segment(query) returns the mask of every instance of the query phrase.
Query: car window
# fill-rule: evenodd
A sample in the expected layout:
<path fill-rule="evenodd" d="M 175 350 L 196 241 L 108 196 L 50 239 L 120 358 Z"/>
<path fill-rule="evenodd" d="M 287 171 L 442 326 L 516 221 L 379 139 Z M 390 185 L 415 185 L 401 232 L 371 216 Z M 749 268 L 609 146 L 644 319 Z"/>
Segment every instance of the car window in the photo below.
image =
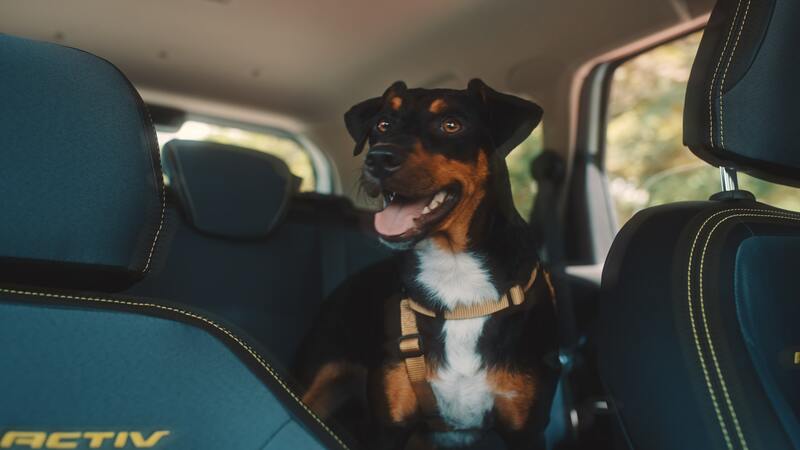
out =
<path fill-rule="evenodd" d="M 517 147 L 511 151 L 507 158 L 511 186 L 514 203 L 523 218 L 528 221 L 537 189 L 535 180 L 531 177 L 530 165 L 531 161 L 543 151 L 543 126 L 539 125 L 530 136 Z"/>
<path fill-rule="evenodd" d="M 682 143 L 683 106 L 687 82 L 702 32 L 697 32 L 654 48 L 630 59 L 618 66 L 614 72 L 610 88 L 606 134 L 605 165 L 610 191 L 620 225 L 625 223 L 636 211 L 648 207 L 671 202 L 687 200 L 704 200 L 720 190 L 719 171 L 693 155 Z M 800 190 L 766 182 L 740 173 L 739 178 L 740 188 L 754 193 L 759 201 L 787 209 L 800 210 Z"/>
<path fill-rule="evenodd" d="M 256 131 L 229 126 L 225 126 L 196 120 L 190 120 L 183 123 L 180 129 L 175 132 L 158 131 L 158 138 L 161 146 L 172 139 L 181 139 L 201 141 L 208 141 L 245 147 L 265 152 L 281 158 L 288 166 L 291 172 L 302 179 L 300 191 L 314 191 L 316 187 L 316 180 L 314 168 L 309 154 L 298 141 L 287 135 L 265 131 Z"/>

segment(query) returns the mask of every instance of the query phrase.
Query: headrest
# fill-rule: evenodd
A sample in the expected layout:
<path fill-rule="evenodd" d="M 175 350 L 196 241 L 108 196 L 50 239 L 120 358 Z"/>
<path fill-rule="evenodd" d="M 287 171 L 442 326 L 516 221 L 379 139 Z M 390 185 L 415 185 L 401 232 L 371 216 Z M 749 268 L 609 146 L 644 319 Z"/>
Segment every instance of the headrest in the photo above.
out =
<path fill-rule="evenodd" d="M 286 164 L 277 157 L 255 150 L 217 143 L 180 140 L 172 140 L 164 146 L 164 166 L 171 186 L 177 195 L 187 221 L 199 231 L 219 237 L 239 239 L 255 239 L 267 236 L 283 219 L 291 196 L 297 185 Z"/>
<path fill-rule="evenodd" d="M 0 35 L 0 212 L 0 281 L 30 284 L 82 284 L 86 287 L 108 283 L 111 279 L 136 278 L 149 270 L 164 217 L 162 178 L 155 132 L 140 97 L 125 76 L 110 63 L 86 52 L 53 44 Z"/>
<path fill-rule="evenodd" d="M 698 156 L 714 165 L 733 167 L 763 179 L 785 184 L 800 186 L 800 83 L 800 59 L 796 56 L 800 41 L 800 29 L 796 21 L 800 14 L 800 3 L 796 0 L 719 0 L 712 13 L 691 72 L 687 90 L 684 119 L 684 143 Z"/>

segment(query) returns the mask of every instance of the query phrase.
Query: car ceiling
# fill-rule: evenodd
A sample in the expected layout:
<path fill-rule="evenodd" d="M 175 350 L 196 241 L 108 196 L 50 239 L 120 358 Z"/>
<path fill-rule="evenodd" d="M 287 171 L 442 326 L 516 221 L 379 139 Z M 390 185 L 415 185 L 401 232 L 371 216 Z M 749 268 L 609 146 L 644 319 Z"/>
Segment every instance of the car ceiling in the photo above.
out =
<path fill-rule="evenodd" d="M 531 97 L 545 107 L 548 146 L 557 147 L 566 142 L 569 90 L 572 77 L 580 66 L 597 55 L 706 14 L 714 2 L 710 0 L 493 0 L 411 0 L 397 1 L 369 0 L 69 0 L 3 0 L 0 4 L 0 32 L 57 42 L 91 51 L 117 64 L 144 93 L 162 93 L 162 104 L 178 98 L 201 99 L 230 106 L 229 111 L 255 111 L 293 123 L 311 137 L 339 166 L 344 185 L 350 183 L 355 165 L 347 156 L 351 149 L 341 123 L 341 114 L 353 103 L 381 93 L 392 81 L 402 79 L 412 86 L 463 87 L 470 78 L 481 77 L 493 87 Z"/>

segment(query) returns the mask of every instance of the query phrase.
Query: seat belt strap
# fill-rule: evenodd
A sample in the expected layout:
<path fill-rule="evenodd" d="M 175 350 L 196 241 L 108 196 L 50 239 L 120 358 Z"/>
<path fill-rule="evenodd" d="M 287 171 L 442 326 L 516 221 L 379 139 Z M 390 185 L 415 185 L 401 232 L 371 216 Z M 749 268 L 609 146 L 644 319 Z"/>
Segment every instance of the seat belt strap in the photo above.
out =
<path fill-rule="evenodd" d="M 531 162 L 531 172 L 539 187 L 535 197 L 533 208 L 530 218 L 530 224 L 543 247 L 543 258 L 553 272 L 559 296 L 558 308 L 559 341 L 561 349 L 570 352 L 574 351 L 577 340 L 577 336 L 574 313 L 569 285 L 566 281 L 566 266 L 564 245 L 562 231 L 563 225 L 559 211 L 558 197 L 562 194 L 563 183 L 565 178 L 566 164 L 560 155 L 552 151 L 544 151 Z"/>

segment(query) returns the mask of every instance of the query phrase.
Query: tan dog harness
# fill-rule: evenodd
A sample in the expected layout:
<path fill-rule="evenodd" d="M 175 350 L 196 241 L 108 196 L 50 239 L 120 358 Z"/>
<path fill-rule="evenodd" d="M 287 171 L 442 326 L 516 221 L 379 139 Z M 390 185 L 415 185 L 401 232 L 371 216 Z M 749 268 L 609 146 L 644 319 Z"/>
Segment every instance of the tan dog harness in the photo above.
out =
<path fill-rule="evenodd" d="M 525 302 L 525 294 L 534 285 L 541 267 L 537 264 L 534 268 L 526 286 L 516 285 L 511 288 L 498 300 L 467 306 L 459 306 L 452 310 L 445 311 L 439 314 L 421 305 L 409 297 L 400 301 L 400 324 L 401 336 L 398 341 L 400 353 L 404 360 L 407 374 L 416 397 L 419 408 L 431 428 L 435 430 L 446 430 L 447 427 L 440 418 L 435 396 L 427 377 L 427 366 L 421 338 L 417 324 L 417 313 L 432 318 L 441 318 L 445 320 L 464 320 L 488 316 Z M 554 299 L 554 289 L 548 272 L 541 269 L 552 299 Z"/>

